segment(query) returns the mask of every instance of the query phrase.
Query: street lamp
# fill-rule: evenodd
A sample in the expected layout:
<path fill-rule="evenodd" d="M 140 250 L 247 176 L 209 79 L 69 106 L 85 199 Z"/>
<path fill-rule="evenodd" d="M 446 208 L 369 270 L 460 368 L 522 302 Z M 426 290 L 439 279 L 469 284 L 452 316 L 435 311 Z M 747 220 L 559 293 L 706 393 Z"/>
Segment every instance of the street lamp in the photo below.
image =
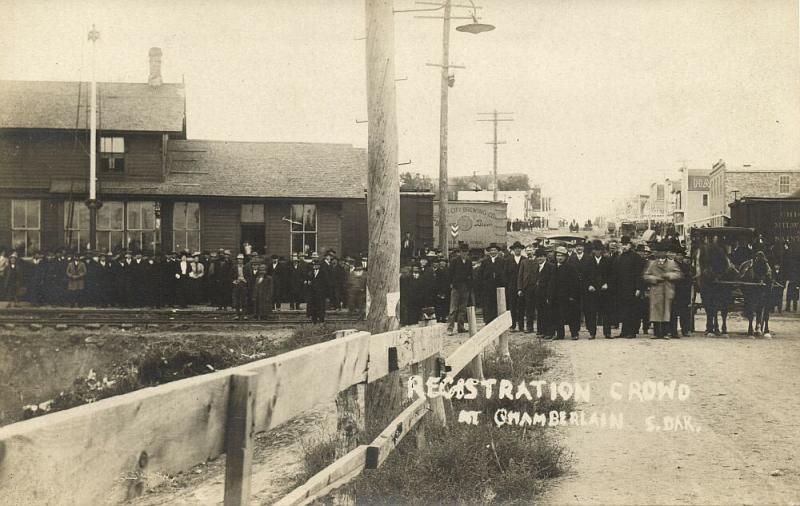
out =
<path fill-rule="evenodd" d="M 449 251 L 448 245 L 449 227 L 447 222 L 448 210 L 448 179 L 447 156 L 448 120 L 448 89 L 454 84 L 448 70 L 452 68 L 464 68 L 463 66 L 449 65 L 449 51 L 450 19 L 467 19 L 473 22 L 456 27 L 456 31 L 475 34 L 490 31 L 496 28 L 492 25 L 480 23 L 476 14 L 479 7 L 471 0 L 469 5 L 453 4 L 451 0 L 445 0 L 441 3 L 419 1 L 415 3 L 437 6 L 433 8 L 427 9 L 396 10 L 393 12 L 414 12 L 443 10 L 443 16 L 416 16 L 420 18 L 428 18 L 443 19 L 443 35 L 442 62 L 438 64 L 426 64 L 430 66 L 437 66 L 441 68 L 441 97 L 440 120 L 440 152 L 439 175 L 439 246 L 446 256 Z M 451 16 L 451 7 L 472 9 L 471 16 Z"/>

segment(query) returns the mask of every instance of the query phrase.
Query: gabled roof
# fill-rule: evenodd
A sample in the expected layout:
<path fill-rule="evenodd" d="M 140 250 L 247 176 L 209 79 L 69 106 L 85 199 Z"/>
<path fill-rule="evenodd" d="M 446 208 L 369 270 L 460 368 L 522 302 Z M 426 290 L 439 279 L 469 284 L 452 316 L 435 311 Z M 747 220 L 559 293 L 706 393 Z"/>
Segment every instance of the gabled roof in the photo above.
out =
<path fill-rule="evenodd" d="M 366 150 L 343 144 L 264 142 L 237 142 L 194 140 L 170 141 L 168 155 L 168 175 L 164 183 L 159 184 L 159 193 L 186 195 L 291 198 L 365 198 L 367 170 Z"/>
<path fill-rule="evenodd" d="M 89 84 L 84 82 L 26 81 L 0 81 L 0 128 L 41 129 L 88 129 Z M 141 83 L 97 83 L 98 107 L 98 129 L 103 130 L 163 132 L 184 132 L 184 90 L 182 84 L 163 84 L 156 87 Z"/>

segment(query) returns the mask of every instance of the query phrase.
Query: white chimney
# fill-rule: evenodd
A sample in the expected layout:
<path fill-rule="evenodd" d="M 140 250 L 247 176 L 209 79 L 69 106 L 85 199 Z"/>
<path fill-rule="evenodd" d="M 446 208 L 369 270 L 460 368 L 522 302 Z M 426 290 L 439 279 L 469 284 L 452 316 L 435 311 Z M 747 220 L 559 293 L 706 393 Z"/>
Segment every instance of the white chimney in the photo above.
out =
<path fill-rule="evenodd" d="M 152 47 L 149 51 L 149 74 L 148 83 L 150 86 L 157 87 L 162 84 L 161 67 L 161 62 L 162 50 L 158 47 Z"/>

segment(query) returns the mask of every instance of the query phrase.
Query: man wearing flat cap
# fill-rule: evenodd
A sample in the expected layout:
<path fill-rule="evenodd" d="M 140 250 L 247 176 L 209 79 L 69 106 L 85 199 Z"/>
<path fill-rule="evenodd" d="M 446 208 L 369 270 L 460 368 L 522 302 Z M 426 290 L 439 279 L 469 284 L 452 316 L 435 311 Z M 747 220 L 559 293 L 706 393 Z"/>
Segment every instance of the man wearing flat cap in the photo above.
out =
<path fill-rule="evenodd" d="M 569 254 L 565 247 L 560 246 L 555 249 L 556 262 L 551 281 L 549 285 L 548 298 L 552 313 L 552 318 L 555 328 L 555 340 L 565 339 L 564 325 L 569 325 L 571 338 L 577 341 L 579 329 L 574 325 L 574 314 L 577 310 L 578 299 L 580 295 L 579 280 L 577 271 L 573 265 L 567 262 Z"/>
<path fill-rule="evenodd" d="M 505 259 L 504 272 L 504 276 L 506 291 L 506 298 L 512 318 L 511 332 L 524 331 L 524 322 L 525 312 L 524 297 L 518 285 L 520 269 L 526 258 L 522 256 L 523 245 L 519 241 L 515 241 L 511 247 L 512 254 Z"/>

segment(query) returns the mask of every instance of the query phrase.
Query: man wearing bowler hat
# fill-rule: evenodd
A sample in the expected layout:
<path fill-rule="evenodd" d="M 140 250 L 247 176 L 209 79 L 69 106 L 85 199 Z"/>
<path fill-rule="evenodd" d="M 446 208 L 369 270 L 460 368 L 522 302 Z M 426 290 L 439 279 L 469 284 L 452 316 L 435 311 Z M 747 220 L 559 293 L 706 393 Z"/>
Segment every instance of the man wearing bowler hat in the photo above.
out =
<path fill-rule="evenodd" d="M 486 325 L 497 317 L 497 288 L 504 286 L 504 262 L 499 256 L 499 246 L 495 243 L 491 243 L 487 249 L 488 256 L 481 262 L 479 279 L 482 295 L 481 299 L 483 306 L 483 320 Z"/>
<path fill-rule="evenodd" d="M 617 299 L 621 324 L 620 338 L 635 338 L 638 331 L 640 318 L 640 299 L 643 292 L 644 284 L 643 278 L 644 264 L 644 259 L 634 251 L 629 236 L 622 236 L 620 240 L 622 251 L 617 258 L 615 265 L 614 280 L 615 292 Z"/>
<path fill-rule="evenodd" d="M 569 254 L 565 247 L 559 246 L 555 251 L 556 263 L 549 286 L 548 297 L 552 313 L 552 318 L 555 328 L 555 339 L 565 339 L 564 325 L 569 325 L 572 339 L 578 340 L 578 328 L 574 324 L 574 314 L 577 308 L 578 299 L 580 295 L 579 280 L 577 271 L 573 265 L 567 262 Z"/>
<path fill-rule="evenodd" d="M 526 258 L 522 256 L 523 245 L 518 241 L 512 244 L 511 248 L 512 254 L 505 259 L 504 273 L 506 292 L 506 298 L 512 318 L 511 332 L 524 331 L 524 319 L 525 313 L 524 294 L 522 294 L 518 284 L 520 270 Z"/>

